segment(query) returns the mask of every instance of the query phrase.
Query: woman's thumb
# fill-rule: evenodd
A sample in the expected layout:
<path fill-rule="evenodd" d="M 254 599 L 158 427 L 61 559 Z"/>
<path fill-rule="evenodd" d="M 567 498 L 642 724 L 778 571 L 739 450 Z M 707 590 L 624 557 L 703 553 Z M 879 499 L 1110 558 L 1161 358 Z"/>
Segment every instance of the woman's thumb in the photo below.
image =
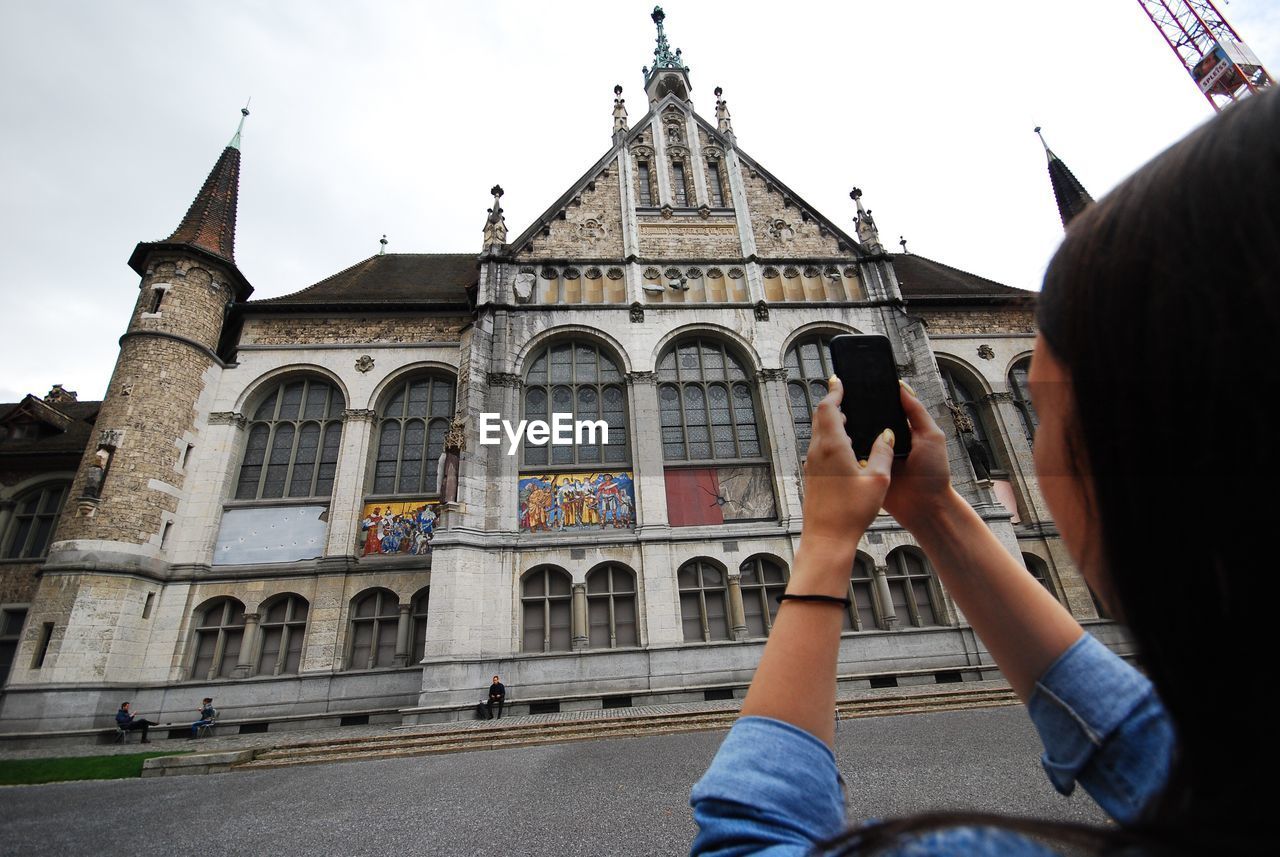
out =
<path fill-rule="evenodd" d="M 891 473 L 894 455 L 894 444 L 896 439 L 894 433 L 891 429 L 887 428 L 875 439 L 866 463 L 866 470 L 887 475 Z"/>

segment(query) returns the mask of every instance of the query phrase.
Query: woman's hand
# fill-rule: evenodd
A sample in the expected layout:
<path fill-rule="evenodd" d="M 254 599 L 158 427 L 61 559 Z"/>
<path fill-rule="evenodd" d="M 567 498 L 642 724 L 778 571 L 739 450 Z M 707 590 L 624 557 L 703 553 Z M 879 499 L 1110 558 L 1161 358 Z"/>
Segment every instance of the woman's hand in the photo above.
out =
<path fill-rule="evenodd" d="M 868 461 L 860 462 L 855 459 L 850 438 L 845 429 L 845 417 L 839 407 L 843 394 L 842 384 L 835 375 L 828 382 L 829 392 L 818 404 L 813 417 L 813 431 L 804 468 L 805 488 L 802 544 L 812 548 L 846 555 L 851 562 L 859 539 L 876 517 L 890 488 L 894 437 L 888 429 L 875 440 Z"/>
<path fill-rule="evenodd" d="M 911 452 L 905 459 L 895 461 L 892 473 L 892 483 L 884 499 L 883 508 L 908 530 L 915 532 L 920 525 L 955 496 L 951 488 L 945 435 L 910 388 L 904 383 L 899 385 L 901 401 L 911 428 Z"/>

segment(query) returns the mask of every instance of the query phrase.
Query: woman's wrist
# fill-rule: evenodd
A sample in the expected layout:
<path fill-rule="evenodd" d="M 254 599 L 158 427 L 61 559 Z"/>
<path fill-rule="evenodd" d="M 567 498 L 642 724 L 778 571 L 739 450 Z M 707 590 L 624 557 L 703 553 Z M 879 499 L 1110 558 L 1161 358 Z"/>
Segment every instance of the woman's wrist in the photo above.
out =
<path fill-rule="evenodd" d="M 953 486 L 948 485 L 945 491 L 941 492 L 925 503 L 917 505 L 903 514 L 894 516 L 896 521 L 920 541 L 928 538 L 944 527 L 946 521 L 954 516 L 956 512 L 969 508 L 968 504 L 955 490 Z"/>
<path fill-rule="evenodd" d="M 858 539 L 846 536 L 841 538 L 825 537 L 812 534 L 802 534 L 795 558 L 795 565 L 789 580 L 787 591 L 794 594 L 815 594 L 844 597 L 847 591 Z"/>

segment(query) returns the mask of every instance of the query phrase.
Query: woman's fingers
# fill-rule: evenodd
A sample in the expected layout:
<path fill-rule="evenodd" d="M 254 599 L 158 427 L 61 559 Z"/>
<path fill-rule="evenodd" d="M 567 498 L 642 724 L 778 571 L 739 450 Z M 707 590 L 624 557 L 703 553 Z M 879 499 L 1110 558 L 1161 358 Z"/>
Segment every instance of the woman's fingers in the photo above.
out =
<path fill-rule="evenodd" d="M 913 390 L 904 382 L 900 382 L 900 399 L 906 416 L 910 424 L 913 435 L 934 431 L 941 431 L 923 404 L 916 396 Z"/>
<path fill-rule="evenodd" d="M 840 408 L 840 404 L 843 394 L 843 387 L 837 376 L 833 375 L 828 381 L 829 391 L 818 404 L 813 419 L 813 430 L 815 439 L 820 436 L 846 436 L 844 426 L 844 415 Z"/>
<path fill-rule="evenodd" d="M 893 447 L 896 439 L 892 430 L 887 428 L 875 440 L 863 469 L 864 474 L 890 477 L 894 458 Z"/>

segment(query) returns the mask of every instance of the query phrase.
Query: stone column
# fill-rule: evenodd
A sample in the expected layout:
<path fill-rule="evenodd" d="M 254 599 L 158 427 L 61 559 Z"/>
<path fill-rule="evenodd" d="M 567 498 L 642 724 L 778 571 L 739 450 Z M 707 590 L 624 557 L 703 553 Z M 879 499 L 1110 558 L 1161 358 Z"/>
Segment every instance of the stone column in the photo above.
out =
<path fill-rule="evenodd" d="M 745 611 L 740 581 L 740 575 L 730 573 L 727 577 L 727 584 L 731 630 L 731 639 L 736 640 L 745 640 L 748 635 L 748 629 L 745 622 Z"/>
<path fill-rule="evenodd" d="M 786 369 L 763 369 L 756 373 L 761 395 L 765 424 L 768 430 L 773 468 L 773 477 L 779 521 L 785 527 L 802 519 L 800 489 L 802 478 L 793 418 L 790 412 Z"/>
<path fill-rule="evenodd" d="M 876 564 L 873 569 L 873 582 L 882 607 L 882 621 L 884 630 L 895 630 L 898 624 L 898 619 L 887 580 L 888 566 Z"/>
<path fill-rule="evenodd" d="M 396 640 L 396 649 L 393 661 L 398 666 L 404 666 L 409 663 L 410 655 L 410 643 L 409 638 L 412 604 L 401 603 L 398 608 L 399 610 Z"/>
<path fill-rule="evenodd" d="M 325 556 L 357 556 L 357 539 L 361 518 L 364 477 L 367 469 L 369 446 L 377 414 L 375 410 L 349 409 L 342 412 L 344 422 L 342 444 L 335 473 L 334 488 L 329 513 L 329 523 Z"/>
<path fill-rule="evenodd" d="M 575 651 L 583 650 L 589 647 L 589 637 L 587 608 L 586 583 L 575 583 L 572 587 L 571 649 Z"/>
<path fill-rule="evenodd" d="M 244 617 L 245 622 L 237 664 L 233 671 L 233 678 L 243 678 L 252 675 L 254 670 L 254 652 L 260 618 L 260 613 L 246 613 Z"/>
<path fill-rule="evenodd" d="M 633 443 L 632 467 L 636 492 L 637 518 L 637 533 L 645 533 L 659 530 L 665 533 L 669 528 L 666 500 L 659 408 L 656 373 L 650 371 L 632 371 L 627 377 L 631 410 L 630 430 Z"/>

